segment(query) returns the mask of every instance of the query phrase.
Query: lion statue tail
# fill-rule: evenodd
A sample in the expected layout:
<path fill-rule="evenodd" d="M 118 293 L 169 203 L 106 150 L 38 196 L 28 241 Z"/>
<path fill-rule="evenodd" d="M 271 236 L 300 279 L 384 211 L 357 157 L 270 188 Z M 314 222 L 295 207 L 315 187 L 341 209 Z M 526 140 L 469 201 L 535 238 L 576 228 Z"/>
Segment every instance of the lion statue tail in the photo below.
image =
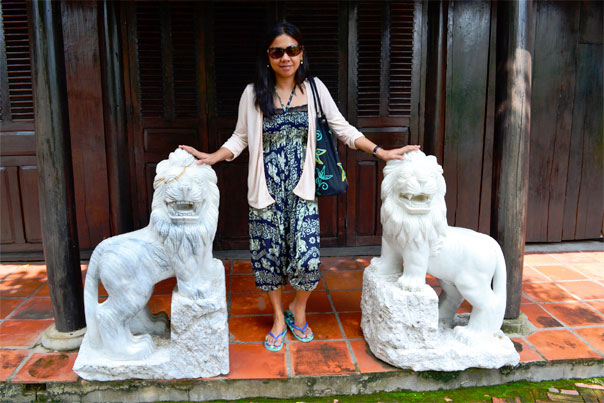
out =
<path fill-rule="evenodd" d="M 103 245 L 101 244 L 94 250 L 91 256 L 88 267 L 84 289 L 84 296 L 85 316 L 87 327 L 87 335 L 92 346 L 99 346 L 102 342 L 98 327 L 97 317 L 98 303 L 99 271 L 99 261 L 102 254 Z"/>
<path fill-rule="evenodd" d="M 504 316 L 505 312 L 507 295 L 507 282 L 506 265 L 503 253 L 499 248 L 496 260 L 496 265 L 493 280 L 493 291 L 497 298 L 498 306 L 498 313 L 502 320 Z"/>

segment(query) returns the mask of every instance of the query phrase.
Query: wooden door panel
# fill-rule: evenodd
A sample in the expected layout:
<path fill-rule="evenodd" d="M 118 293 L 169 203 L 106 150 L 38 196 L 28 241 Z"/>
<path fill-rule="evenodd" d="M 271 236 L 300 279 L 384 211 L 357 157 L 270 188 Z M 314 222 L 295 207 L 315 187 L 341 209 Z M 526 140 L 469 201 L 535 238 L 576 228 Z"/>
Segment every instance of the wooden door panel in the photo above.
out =
<path fill-rule="evenodd" d="M 19 169 L 19 185 L 22 190 L 21 195 L 21 200 L 23 212 L 23 221 L 25 238 L 27 243 L 41 243 L 42 239 L 40 223 L 39 192 L 38 194 L 38 171 L 36 166 L 21 166 Z"/>
<path fill-rule="evenodd" d="M 18 196 L 20 194 L 18 186 L 17 167 L 0 167 L 0 243 L 5 244 L 24 243 L 23 229 L 21 224 L 22 214 L 21 208 Z"/>

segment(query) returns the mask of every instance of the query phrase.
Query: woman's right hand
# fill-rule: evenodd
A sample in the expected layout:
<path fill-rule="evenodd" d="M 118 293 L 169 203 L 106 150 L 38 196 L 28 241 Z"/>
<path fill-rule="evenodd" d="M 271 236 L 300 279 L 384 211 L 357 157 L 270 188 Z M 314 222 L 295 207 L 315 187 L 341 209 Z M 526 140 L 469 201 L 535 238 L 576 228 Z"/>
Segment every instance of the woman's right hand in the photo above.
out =
<path fill-rule="evenodd" d="M 179 145 L 179 148 L 183 149 L 198 159 L 195 164 L 200 164 L 213 165 L 218 162 L 218 161 L 214 154 L 210 154 L 199 151 L 193 147 L 185 145 Z"/>

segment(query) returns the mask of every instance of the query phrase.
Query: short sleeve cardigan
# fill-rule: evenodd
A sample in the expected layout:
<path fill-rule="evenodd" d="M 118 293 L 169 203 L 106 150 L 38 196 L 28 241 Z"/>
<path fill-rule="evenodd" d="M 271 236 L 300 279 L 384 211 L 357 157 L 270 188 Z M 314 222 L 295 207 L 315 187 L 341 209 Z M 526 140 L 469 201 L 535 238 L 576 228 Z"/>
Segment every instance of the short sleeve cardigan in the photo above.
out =
<path fill-rule="evenodd" d="M 262 141 L 262 129 L 263 113 L 255 104 L 255 96 L 253 84 L 249 84 L 245 89 L 240 100 L 236 127 L 234 133 L 222 146 L 231 151 L 235 155 L 230 161 L 238 156 L 247 146 L 249 150 L 248 193 L 247 195 L 249 206 L 260 209 L 273 204 L 274 200 L 269 193 L 265 178 Z M 309 121 L 307 145 L 303 171 L 299 181 L 293 193 L 306 200 L 313 200 L 315 196 L 315 181 L 314 172 L 316 141 L 316 113 L 309 83 L 307 79 L 304 83 L 307 97 Z M 331 129 L 340 140 L 352 149 L 356 149 L 354 141 L 364 135 L 355 128 L 349 124 L 339 111 L 327 88 L 319 79 L 315 78 L 317 88 L 322 107 Z"/>

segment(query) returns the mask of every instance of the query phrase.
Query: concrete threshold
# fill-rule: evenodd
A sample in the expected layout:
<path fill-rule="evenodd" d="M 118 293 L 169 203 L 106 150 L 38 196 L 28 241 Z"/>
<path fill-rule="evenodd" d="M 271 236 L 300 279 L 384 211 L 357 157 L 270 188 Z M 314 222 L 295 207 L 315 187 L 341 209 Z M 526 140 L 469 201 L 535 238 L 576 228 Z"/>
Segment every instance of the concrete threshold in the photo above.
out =
<path fill-rule="evenodd" d="M 231 400 L 253 398 L 292 398 L 366 394 L 383 392 L 412 391 L 421 392 L 503 384 L 518 381 L 536 382 L 554 380 L 599 377 L 604 376 L 604 360 L 548 361 L 522 363 L 514 367 L 504 367 L 500 369 L 483 369 L 473 368 L 456 372 L 396 370 L 387 372 L 344 375 L 302 376 L 283 379 L 236 379 L 162 380 L 158 381 L 136 380 L 109 382 L 90 382 L 81 380 L 74 383 L 21 384 L 15 383 L 4 383 L 0 385 L 0 394 L 3 402 L 24 402 L 49 400 L 64 402 L 137 402 Z"/>

